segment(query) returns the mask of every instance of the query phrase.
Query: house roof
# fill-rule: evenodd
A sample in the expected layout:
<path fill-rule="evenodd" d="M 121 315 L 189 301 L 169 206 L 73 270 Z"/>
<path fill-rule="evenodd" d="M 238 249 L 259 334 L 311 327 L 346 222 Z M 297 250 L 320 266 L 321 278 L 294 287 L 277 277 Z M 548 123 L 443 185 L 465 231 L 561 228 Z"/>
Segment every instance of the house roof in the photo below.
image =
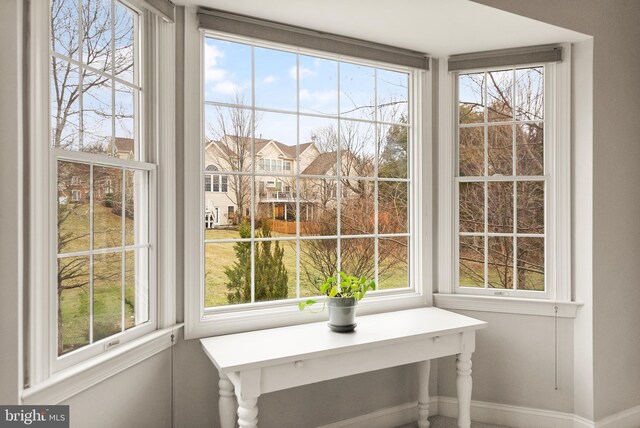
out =
<path fill-rule="evenodd" d="M 115 137 L 114 142 L 116 152 L 133 152 L 134 150 L 134 143 L 135 145 L 134 139 L 131 138 Z"/>
<path fill-rule="evenodd" d="M 273 143 L 285 156 L 292 159 L 296 158 L 296 145 L 287 145 L 276 140 L 272 140 L 256 139 L 256 153 L 260 153 L 269 143 Z M 303 153 L 312 143 L 306 143 L 300 144 L 300 153 Z"/>
<path fill-rule="evenodd" d="M 292 159 L 296 159 L 296 145 L 287 145 L 276 140 L 270 139 L 255 138 L 255 149 L 257 154 L 270 144 L 274 144 L 281 153 L 286 157 Z M 231 154 L 231 149 L 220 141 L 216 140 L 209 140 L 209 143 L 215 144 L 217 147 L 226 152 L 226 154 Z M 301 154 L 315 143 L 309 142 L 300 144 L 300 154 Z M 226 135 L 225 138 L 239 138 L 249 143 L 250 137 L 239 137 L 232 135 Z"/>
<path fill-rule="evenodd" d="M 310 175 L 326 175 L 330 170 L 336 166 L 337 158 L 336 152 L 320 153 L 305 169 L 301 174 Z"/>

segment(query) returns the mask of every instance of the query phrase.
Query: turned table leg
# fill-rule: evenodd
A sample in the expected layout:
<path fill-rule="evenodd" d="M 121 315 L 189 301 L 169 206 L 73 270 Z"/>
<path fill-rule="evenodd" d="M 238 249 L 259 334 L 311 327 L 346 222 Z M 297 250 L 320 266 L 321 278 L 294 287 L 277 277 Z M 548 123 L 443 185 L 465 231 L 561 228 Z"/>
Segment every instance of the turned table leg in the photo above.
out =
<path fill-rule="evenodd" d="M 429 403 L 430 399 L 429 394 L 430 360 L 418 362 L 418 380 L 419 384 L 418 403 L 418 415 L 419 413 L 418 424 L 419 428 L 429 428 L 430 424 L 428 420 L 429 412 Z"/>
<path fill-rule="evenodd" d="M 238 424 L 240 428 L 257 428 L 258 424 L 258 415 L 257 398 L 246 399 L 238 398 Z"/>
<path fill-rule="evenodd" d="M 457 375 L 457 382 L 456 380 L 458 403 L 458 427 L 463 428 L 469 428 L 471 423 L 470 412 L 472 389 L 472 379 L 471 374 L 472 372 L 471 353 L 466 352 L 458 354 L 456 363 Z"/>
<path fill-rule="evenodd" d="M 232 383 L 227 376 L 222 373 L 219 373 L 219 412 L 221 428 L 235 428 L 236 412 L 237 407 L 235 398 L 234 387 Z"/>

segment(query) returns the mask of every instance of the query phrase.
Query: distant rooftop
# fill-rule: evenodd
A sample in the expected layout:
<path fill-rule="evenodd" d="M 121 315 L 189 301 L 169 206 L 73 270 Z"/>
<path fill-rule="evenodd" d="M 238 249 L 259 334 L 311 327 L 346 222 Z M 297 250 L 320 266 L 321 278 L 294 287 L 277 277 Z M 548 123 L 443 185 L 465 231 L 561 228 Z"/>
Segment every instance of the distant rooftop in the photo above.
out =
<path fill-rule="evenodd" d="M 269 143 L 273 142 L 283 154 L 289 158 L 294 159 L 296 158 L 296 145 L 288 145 L 272 139 L 255 138 L 255 145 L 256 153 L 260 153 Z M 219 141 L 210 140 L 210 142 L 215 144 L 224 150 L 228 152 L 229 150 L 228 146 L 224 145 Z M 240 137 L 232 135 L 225 135 L 226 138 L 243 140 L 248 142 L 251 139 L 248 137 Z M 314 143 L 312 142 L 300 144 L 300 153 L 302 153 Z"/>

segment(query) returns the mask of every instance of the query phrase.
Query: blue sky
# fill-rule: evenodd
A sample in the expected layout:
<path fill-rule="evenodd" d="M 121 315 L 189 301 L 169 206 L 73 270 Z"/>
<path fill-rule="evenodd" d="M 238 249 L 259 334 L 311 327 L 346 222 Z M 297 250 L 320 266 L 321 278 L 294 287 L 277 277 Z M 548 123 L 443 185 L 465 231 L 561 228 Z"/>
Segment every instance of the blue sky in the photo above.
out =
<path fill-rule="evenodd" d="M 306 55 L 299 55 L 299 71 L 297 67 L 297 55 L 293 53 L 256 47 L 254 51 L 255 65 L 255 103 L 257 107 L 295 112 L 298 103 L 296 91 L 299 82 L 300 113 L 309 113 L 337 115 L 339 110 L 344 118 L 373 119 L 376 99 L 376 77 L 375 68 L 340 62 L 340 98 L 338 94 L 338 62 Z M 252 98 L 251 75 L 251 46 L 210 38 L 206 38 L 204 56 L 204 91 L 205 101 L 216 102 L 234 102 L 236 94 L 241 94 L 242 103 L 250 107 Z M 380 104 L 390 100 L 405 102 L 379 108 L 383 117 L 398 117 L 406 112 L 408 74 L 378 69 L 378 99 Z M 290 145 L 296 144 L 296 116 L 280 113 L 260 113 L 255 137 L 271 138 Z M 335 119 L 304 117 L 300 121 L 300 143 L 309 141 L 314 129 L 337 124 Z"/>

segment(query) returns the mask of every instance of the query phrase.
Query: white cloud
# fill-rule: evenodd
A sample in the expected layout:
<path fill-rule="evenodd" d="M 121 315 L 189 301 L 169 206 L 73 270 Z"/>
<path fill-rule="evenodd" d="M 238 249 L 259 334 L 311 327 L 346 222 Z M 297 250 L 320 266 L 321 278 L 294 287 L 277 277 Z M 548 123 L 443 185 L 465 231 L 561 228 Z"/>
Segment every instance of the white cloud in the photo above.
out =
<path fill-rule="evenodd" d="M 310 91 L 307 89 L 300 89 L 300 101 L 309 101 L 308 105 L 313 103 L 320 104 L 324 104 L 333 101 L 337 100 L 337 90 L 317 91 Z"/>
<path fill-rule="evenodd" d="M 234 82 L 234 78 L 230 72 L 219 65 L 219 59 L 224 57 L 226 54 L 215 45 L 205 44 L 204 51 L 204 79 L 207 84 L 206 89 L 208 93 L 215 92 L 227 96 L 234 96 L 242 91 L 244 85 Z"/>
<path fill-rule="evenodd" d="M 275 83 L 278 79 L 278 78 L 272 75 L 268 75 L 261 81 L 266 84 L 270 84 Z"/>
<path fill-rule="evenodd" d="M 240 92 L 241 87 L 237 85 L 229 80 L 224 80 L 224 81 L 217 82 L 213 88 L 214 91 L 221 93 L 225 95 L 234 95 Z"/>
<path fill-rule="evenodd" d="M 205 70 L 205 82 L 214 82 L 222 80 L 227 76 L 227 70 L 217 67 L 218 63 L 218 58 L 224 57 L 224 52 L 220 51 L 215 45 L 205 44 L 204 48 Z"/>
<path fill-rule="evenodd" d="M 316 75 L 317 73 L 308 68 L 307 68 L 303 66 L 301 68 L 300 66 L 299 74 L 300 80 L 310 76 Z M 292 66 L 289 70 L 289 75 L 292 79 L 296 79 L 297 77 L 297 68 L 296 66 Z"/>

